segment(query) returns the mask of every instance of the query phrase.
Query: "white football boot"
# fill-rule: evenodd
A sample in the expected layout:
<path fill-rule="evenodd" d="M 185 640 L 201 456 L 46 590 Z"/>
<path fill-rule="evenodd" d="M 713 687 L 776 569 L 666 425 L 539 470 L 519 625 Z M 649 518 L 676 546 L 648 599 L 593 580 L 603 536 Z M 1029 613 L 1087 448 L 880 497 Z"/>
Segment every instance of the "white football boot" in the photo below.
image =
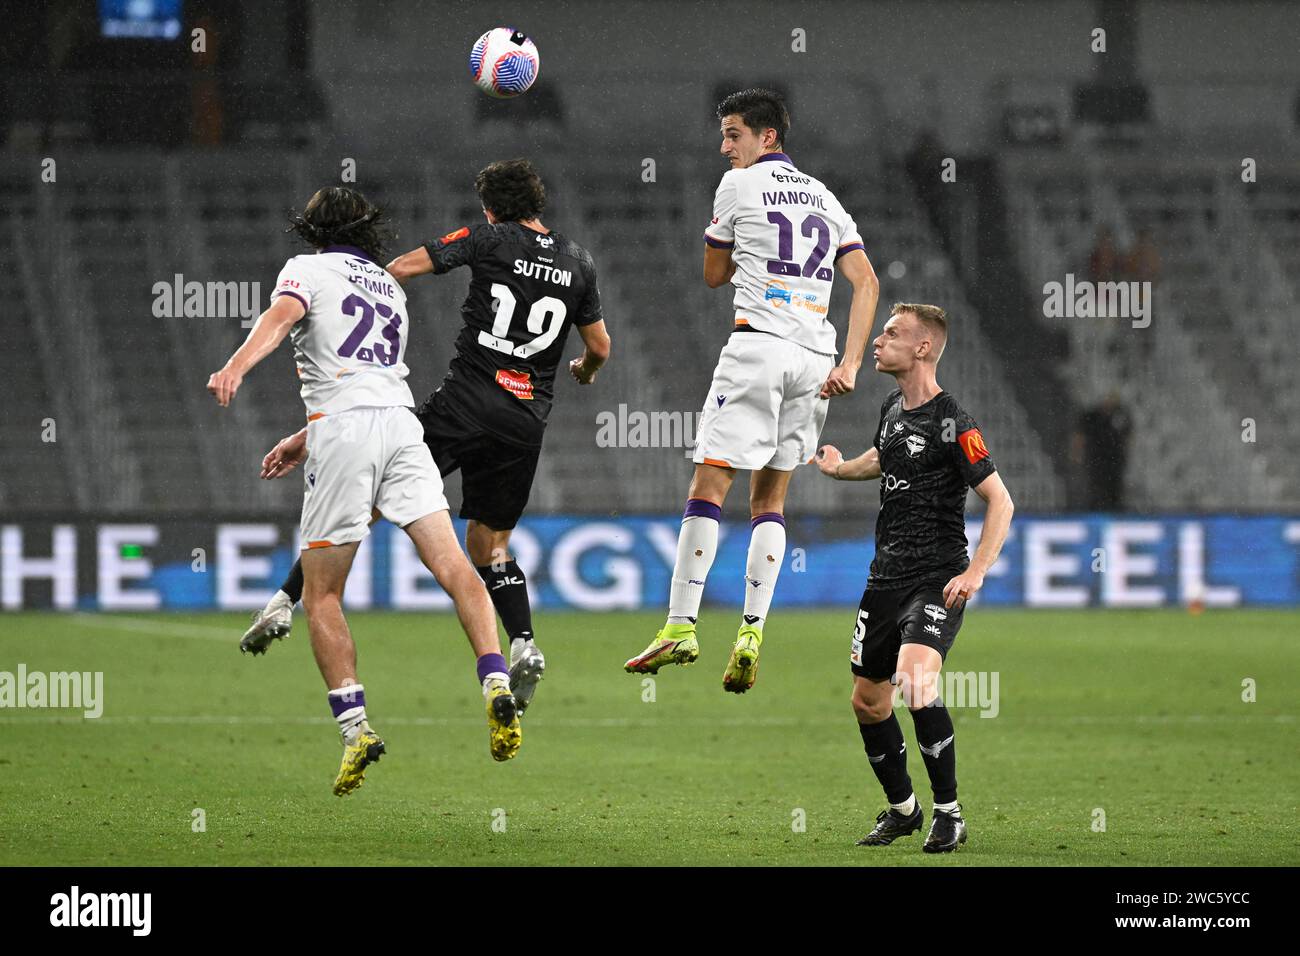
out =
<path fill-rule="evenodd" d="M 251 652 L 255 655 L 266 653 L 272 641 L 286 637 L 291 630 L 293 604 L 283 591 L 277 591 L 265 607 L 253 615 L 253 623 L 244 634 L 240 643 L 241 652 Z"/>

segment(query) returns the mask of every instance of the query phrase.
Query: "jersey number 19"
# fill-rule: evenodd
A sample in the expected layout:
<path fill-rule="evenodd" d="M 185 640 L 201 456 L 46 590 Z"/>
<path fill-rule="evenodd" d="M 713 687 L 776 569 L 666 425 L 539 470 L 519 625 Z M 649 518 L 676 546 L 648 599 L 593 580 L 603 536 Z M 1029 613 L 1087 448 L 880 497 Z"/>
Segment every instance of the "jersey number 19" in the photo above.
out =
<path fill-rule="evenodd" d="M 556 340 L 567 312 L 564 302 L 552 296 L 542 297 L 533 303 L 527 316 L 526 327 L 535 337 L 518 345 L 508 338 L 510 325 L 517 303 L 514 295 L 508 287 L 500 283 L 492 283 L 491 292 L 494 297 L 495 317 L 491 332 L 480 331 L 478 337 L 479 344 L 515 357 L 526 358 L 545 350 Z"/>

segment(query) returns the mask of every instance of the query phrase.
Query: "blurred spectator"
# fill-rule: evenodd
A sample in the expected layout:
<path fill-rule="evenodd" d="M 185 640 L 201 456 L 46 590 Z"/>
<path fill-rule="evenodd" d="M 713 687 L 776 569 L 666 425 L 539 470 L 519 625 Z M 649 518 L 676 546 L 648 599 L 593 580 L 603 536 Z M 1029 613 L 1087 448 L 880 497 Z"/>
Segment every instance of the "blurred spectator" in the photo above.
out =
<path fill-rule="evenodd" d="M 1085 489 L 1084 508 L 1093 511 L 1119 511 L 1124 509 L 1124 483 L 1132 424 L 1128 411 L 1124 408 L 1117 393 L 1111 391 L 1100 405 L 1083 412 L 1072 440 L 1071 459 L 1083 469 Z"/>
<path fill-rule="evenodd" d="M 1098 229 L 1096 242 L 1089 260 L 1089 278 L 1094 282 L 1102 282 L 1111 281 L 1116 278 L 1120 265 L 1120 254 L 1115 242 L 1113 231 L 1109 227 L 1103 226 Z"/>
<path fill-rule="evenodd" d="M 1125 271 L 1129 280 L 1154 282 L 1158 280 L 1161 270 L 1161 258 L 1154 241 L 1152 231 L 1144 227 L 1138 231 L 1136 241 L 1125 257 Z"/>
<path fill-rule="evenodd" d="M 219 26 L 211 16 L 201 16 L 194 25 L 203 31 L 204 41 L 200 50 L 194 50 L 192 45 L 190 59 L 192 68 L 190 141 L 196 145 L 213 146 L 219 145 L 224 140 L 225 112 L 218 70 L 221 38 Z"/>

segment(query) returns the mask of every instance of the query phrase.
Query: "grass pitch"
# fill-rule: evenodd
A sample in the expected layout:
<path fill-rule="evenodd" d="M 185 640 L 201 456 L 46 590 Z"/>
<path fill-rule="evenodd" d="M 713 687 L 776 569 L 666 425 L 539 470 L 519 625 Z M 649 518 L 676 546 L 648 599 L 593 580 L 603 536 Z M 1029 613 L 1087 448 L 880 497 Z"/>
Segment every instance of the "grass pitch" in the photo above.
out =
<path fill-rule="evenodd" d="M 0 615 L 0 671 L 103 671 L 105 709 L 98 721 L 70 711 L 0 709 L 0 864 L 159 865 L 465 864 L 1126 865 L 1295 865 L 1300 705 L 1300 612 L 971 611 L 949 659 L 949 670 L 998 672 L 998 716 L 982 719 L 977 708 L 954 709 L 960 793 L 972 836 L 952 857 L 922 854 L 923 831 L 883 849 L 854 847 L 884 804 L 848 706 L 851 611 L 773 612 L 757 686 L 743 697 L 722 693 L 721 677 L 736 624 L 730 611 L 705 609 L 699 664 L 663 670 L 651 688 L 620 665 L 645 645 L 662 619 L 658 614 L 540 614 L 536 623 L 549 671 L 526 718 L 522 754 L 505 765 L 492 762 L 471 653 L 452 616 L 351 613 L 370 718 L 390 749 L 356 794 L 340 800 L 329 792 L 341 752 L 299 612 L 291 637 L 257 659 L 237 653 L 244 615 Z M 930 792 L 909 716 L 902 712 L 911 776 L 929 819 Z M 1242 701 L 1246 678 L 1256 681 L 1256 702 Z"/>

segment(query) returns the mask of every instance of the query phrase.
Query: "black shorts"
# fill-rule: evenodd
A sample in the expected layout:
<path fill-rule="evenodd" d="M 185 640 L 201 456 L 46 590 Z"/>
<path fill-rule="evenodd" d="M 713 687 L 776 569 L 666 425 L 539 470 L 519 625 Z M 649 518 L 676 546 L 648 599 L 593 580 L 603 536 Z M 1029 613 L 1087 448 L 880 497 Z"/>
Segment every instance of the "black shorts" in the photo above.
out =
<path fill-rule="evenodd" d="M 466 422 L 448 410 L 435 392 L 416 412 L 424 428 L 424 439 L 440 472 L 445 477 L 460 468 L 462 475 L 462 505 L 458 515 L 462 518 L 479 521 L 492 530 L 505 531 L 515 527 L 527 504 L 536 470 L 541 448 L 506 441 L 479 426 Z"/>
<path fill-rule="evenodd" d="M 872 680 L 887 680 L 895 674 L 901 644 L 918 643 L 934 648 L 945 660 L 963 620 L 964 605 L 945 609 L 942 585 L 927 583 L 916 586 L 887 590 L 869 588 L 864 591 L 857 614 L 851 653 L 851 667 L 854 674 Z"/>

